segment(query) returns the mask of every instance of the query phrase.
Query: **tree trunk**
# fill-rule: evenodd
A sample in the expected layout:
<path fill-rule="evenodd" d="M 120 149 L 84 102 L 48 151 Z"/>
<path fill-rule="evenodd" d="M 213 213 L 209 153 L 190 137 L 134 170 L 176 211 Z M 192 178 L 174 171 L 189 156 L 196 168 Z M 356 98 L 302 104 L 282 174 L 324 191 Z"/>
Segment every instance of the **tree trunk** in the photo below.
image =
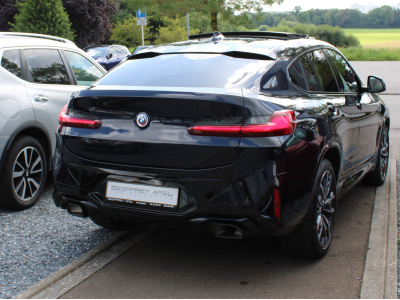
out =
<path fill-rule="evenodd" d="M 217 16 L 217 12 L 212 12 L 210 13 L 211 15 L 211 27 L 213 32 L 218 31 Z"/>

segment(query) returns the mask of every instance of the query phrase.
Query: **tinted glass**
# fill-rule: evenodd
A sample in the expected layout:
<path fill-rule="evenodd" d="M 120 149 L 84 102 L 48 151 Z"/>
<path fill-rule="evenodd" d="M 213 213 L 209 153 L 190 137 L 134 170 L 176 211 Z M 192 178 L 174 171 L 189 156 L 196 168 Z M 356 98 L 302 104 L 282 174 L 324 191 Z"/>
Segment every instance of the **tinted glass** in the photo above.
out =
<path fill-rule="evenodd" d="M 125 54 L 124 50 L 120 47 L 119 47 L 115 50 L 117 50 L 118 55 L 122 55 Z"/>
<path fill-rule="evenodd" d="M 302 56 L 304 57 L 301 57 L 301 61 L 304 67 L 304 72 L 306 80 L 308 90 L 313 92 L 314 91 L 322 91 L 322 89 L 320 86 L 318 79 L 310 62 L 306 56 Z"/>
<path fill-rule="evenodd" d="M 106 55 L 108 48 L 109 47 L 98 47 L 94 48 L 90 48 L 85 51 L 92 57 L 102 57 Z"/>
<path fill-rule="evenodd" d="M 75 75 L 78 85 L 82 85 L 87 86 L 92 84 L 96 80 L 104 74 L 91 62 L 83 56 L 74 52 L 64 51 L 65 55 L 70 63 Z"/>
<path fill-rule="evenodd" d="M 358 88 L 356 76 L 352 69 L 350 67 L 345 60 L 340 54 L 335 51 L 331 50 L 326 50 L 329 54 L 333 62 L 333 64 L 337 70 L 339 78 L 339 83 L 341 87 L 341 90 L 345 92 L 357 92 Z"/>
<path fill-rule="evenodd" d="M 60 56 L 59 52 L 57 50 L 43 49 L 25 49 L 24 52 L 26 62 L 27 70 L 27 80 L 31 82 L 37 83 L 52 84 L 70 84 L 69 79 L 67 75 L 66 69 Z"/>
<path fill-rule="evenodd" d="M 21 62 L 20 57 L 19 50 L 7 50 L 3 52 L 3 56 L 1 62 L 2 67 L 4 68 L 16 76 L 20 77 L 21 79 Z"/>
<path fill-rule="evenodd" d="M 243 87 L 248 85 L 253 82 L 268 70 L 275 62 L 273 61 L 258 60 L 235 58 L 218 54 L 169 54 L 167 55 L 161 55 L 151 58 L 138 59 L 126 61 L 118 66 L 98 81 L 98 85 L 151 86 L 170 87 L 213 87 L 218 88 Z"/>
<path fill-rule="evenodd" d="M 108 55 L 111 54 L 112 54 L 113 58 L 114 57 L 118 56 L 118 54 L 115 47 L 113 47 L 109 50 Z"/>
<path fill-rule="evenodd" d="M 307 90 L 307 87 L 304 74 L 302 65 L 300 60 L 296 60 L 289 69 L 289 74 L 291 82 L 296 85 L 305 90 Z"/>
<path fill-rule="evenodd" d="M 262 90 L 268 92 L 286 90 L 288 89 L 288 85 L 287 78 L 284 71 L 280 70 L 275 70 L 271 69 L 263 78 L 261 81 L 261 84 Z"/>
<path fill-rule="evenodd" d="M 312 64 L 315 72 L 317 76 L 321 87 L 322 87 L 322 91 L 327 92 L 339 92 L 334 75 L 330 66 L 322 50 L 318 50 L 311 52 L 307 53 L 307 57 Z"/>

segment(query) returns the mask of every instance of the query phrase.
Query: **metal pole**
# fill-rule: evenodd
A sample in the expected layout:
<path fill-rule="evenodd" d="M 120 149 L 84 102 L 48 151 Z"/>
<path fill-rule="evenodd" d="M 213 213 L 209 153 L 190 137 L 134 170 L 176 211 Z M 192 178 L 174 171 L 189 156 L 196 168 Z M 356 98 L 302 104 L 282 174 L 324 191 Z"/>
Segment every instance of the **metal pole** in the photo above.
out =
<path fill-rule="evenodd" d="M 144 47 L 144 32 L 143 25 L 141 26 L 142 28 L 142 44 Z"/>
<path fill-rule="evenodd" d="M 189 40 L 190 33 L 189 18 L 189 13 L 186 13 L 187 25 L 187 34 Z"/>

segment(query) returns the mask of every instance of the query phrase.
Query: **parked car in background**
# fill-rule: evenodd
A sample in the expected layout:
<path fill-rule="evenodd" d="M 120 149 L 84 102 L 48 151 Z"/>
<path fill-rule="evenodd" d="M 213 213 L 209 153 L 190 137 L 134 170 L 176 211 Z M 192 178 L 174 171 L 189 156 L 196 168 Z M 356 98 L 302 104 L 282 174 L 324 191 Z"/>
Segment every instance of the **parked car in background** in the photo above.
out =
<path fill-rule="evenodd" d="M 19 210 L 24 209 L 34 205 L 43 191 L 47 174 L 52 168 L 52 161 L 55 145 L 55 132 L 58 127 L 58 116 L 62 108 L 68 101 L 74 91 L 85 89 L 106 72 L 100 65 L 72 42 L 66 39 L 45 35 L 22 33 L 0 32 L 0 157 L 0 186 L 1 192 L 0 207 Z"/>
<path fill-rule="evenodd" d="M 318 259 L 326 254 L 331 243 L 334 231 L 337 200 L 362 179 L 370 185 L 382 185 L 386 178 L 389 154 L 389 109 L 377 94 L 386 89 L 382 79 L 370 75 L 366 87 L 340 51 L 326 42 L 310 39 L 306 35 L 270 32 L 227 32 L 192 36 L 189 41 L 162 45 L 142 50 L 101 78 L 89 89 L 75 93 L 61 113 L 54 164 L 55 204 L 76 216 L 89 217 L 97 224 L 109 229 L 125 229 L 136 223 L 155 223 L 211 231 L 216 237 L 240 239 L 249 236 L 278 236 L 285 254 Z"/>
<path fill-rule="evenodd" d="M 85 52 L 93 58 L 107 71 L 117 65 L 131 54 L 128 49 L 124 46 L 118 45 L 96 45 L 94 46 L 89 46 L 83 49 Z"/>

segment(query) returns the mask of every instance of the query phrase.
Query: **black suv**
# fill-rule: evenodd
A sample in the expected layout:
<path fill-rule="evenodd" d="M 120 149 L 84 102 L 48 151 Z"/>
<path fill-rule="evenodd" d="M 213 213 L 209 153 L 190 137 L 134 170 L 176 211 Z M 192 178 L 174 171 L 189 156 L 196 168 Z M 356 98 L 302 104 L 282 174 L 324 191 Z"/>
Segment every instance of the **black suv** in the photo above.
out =
<path fill-rule="evenodd" d="M 89 217 L 98 225 L 112 229 L 124 229 L 136 223 L 156 223 L 212 231 L 216 237 L 241 238 L 248 236 L 278 236 L 282 247 L 287 254 L 318 259 L 327 252 L 333 236 L 337 199 L 363 178 L 372 185 L 382 185 L 386 177 L 389 147 L 388 131 L 390 122 L 388 108 L 376 93 L 386 90 L 382 79 L 370 75 L 366 88 L 341 52 L 330 44 L 296 34 L 265 32 L 226 32 L 191 36 L 189 41 L 151 47 L 134 55 L 93 84 L 89 89 L 75 93 L 61 113 L 54 164 L 55 203 L 75 216 Z"/>

